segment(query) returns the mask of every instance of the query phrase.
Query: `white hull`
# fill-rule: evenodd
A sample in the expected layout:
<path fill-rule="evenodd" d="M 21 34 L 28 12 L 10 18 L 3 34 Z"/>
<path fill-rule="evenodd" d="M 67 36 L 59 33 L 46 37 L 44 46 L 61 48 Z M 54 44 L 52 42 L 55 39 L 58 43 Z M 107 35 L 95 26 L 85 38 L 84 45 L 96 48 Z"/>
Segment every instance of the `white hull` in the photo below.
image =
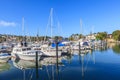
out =
<path fill-rule="evenodd" d="M 21 58 L 19 59 L 28 60 L 36 60 L 36 55 L 17 55 Z M 40 56 L 38 56 L 38 61 L 40 58 Z"/>
<path fill-rule="evenodd" d="M 0 57 L 0 63 L 2 63 L 7 62 L 10 58 L 10 56 L 5 56 L 7 57 Z"/>
<path fill-rule="evenodd" d="M 24 60 L 36 60 L 36 54 L 32 55 L 28 55 L 27 53 L 27 55 L 19 54 L 18 53 L 14 55 L 11 56 Z M 41 55 L 38 54 L 38 61 L 40 59 Z"/>
<path fill-rule="evenodd" d="M 18 58 L 24 60 L 36 60 L 36 53 L 30 54 L 17 53 L 11 53 L 12 57 L 14 58 Z M 41 52 L 38 52 L 38 59 L 39 61 L 42 54 Z"/>

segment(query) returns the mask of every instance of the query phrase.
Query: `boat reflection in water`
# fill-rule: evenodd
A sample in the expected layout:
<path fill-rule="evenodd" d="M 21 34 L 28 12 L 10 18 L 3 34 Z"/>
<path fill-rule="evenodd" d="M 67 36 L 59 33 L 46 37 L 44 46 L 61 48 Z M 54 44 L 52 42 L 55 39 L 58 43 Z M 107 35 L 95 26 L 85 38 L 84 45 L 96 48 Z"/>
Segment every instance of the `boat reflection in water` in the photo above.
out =
<path fill-rule="evenodd" d="M 74 51 L 74 52 L 69 54 L 65 54 L 60 57 L 41 57 L 39 61 L 38 60 L 36 57 L 36 61 L 29 61 L 13 59 L 9 60 L 10 68 L 9 70 L 4 71 L 0 72 L 0 80 L 119 80 L 120 78 L 119 74 L 120 72 L 120 62 L 119 49 L 120 49 L 119 45 L 116 45 L 111 48 L 107 47 L 98 47 L 98 49 L 90 51 Z M 111 76 L 112 74 L 112 78 Z M 0 65 L 1 66 L 1 63 Z M 1 67 L 0 68 L 1 70 Z"/>
<path fill-rule="evenodd" d="M 89 69 L 86 69 L 91 67 L 88 67 L 88 66 L 91 59 L 92 59 L 93 64 L 95 64 L 95 53 L 90 50 L 87 52 L 80 52 L 79 55 L 79 61 L 81 65 L 81 72 L 82 80 L 84 80 L 85 74 Z M 88 57 L 88 55 L 89 55 L 89 56 Z"/>
<path fill-rule="evenodd" d="M 12 58 L 13 66 L 17 68 L 18 69 L 20 69 L 23 73 L 23 75 L 19 75 L 24 79 L 21 80 L 31 80 L 32 79 L 37 80 L 41 80 L 45 79 L 50 80 L 57 80 L 54 78 L 58 78 L 56 77 L 57 75 L 55 74 L 58 74 L 59 70 L 58 71 L 59 67 L 59 66 L 63 66 L 62 61 L 62 57 L 59 57 L 58 59 L 55 57 L 43 57 L 39 62 L 37 59 L 37 62 L 35 61 L 22 60 L 18 60 L 14 58 Z"/>
<path fill-rule="evenodd" d="M 77 76 L 75 79 L 80 79 L 84 80 L 85 74 L 87 71 L 88 73 L 90 69 L 91 69 L 93 68 L 89 66 L 91 63 L 91 61 L 94 66 L 95 62 L 95 54 L 93 50 L 79 50 L 81 51 L 77 50 L 75 50 L 71 53 L 72 55 L 72 60 L 76 59 L 75 60 L 77 59 L 79 61 L 76 63 L 79 63 L 79 65 L 75 66 L 73 66 L 73 70 L 76 68 L 74 67 L 78 67 L 81 69 L 77 69 L 76 73 L 77 72 L 79 72 L 79 74 L 82 75 L 77 78 Z M 73 64 L 75 63 L 70 63 Z M 69 79 L 69 78 L 68 77 L 68 79 Z"/>
<path fill-rule="evenodd" d="M 21 80 L 31 80 L 33 78 L 35 71 L 38 72 L 38 71 L 36 71 L 36 70 L 38 70 L 38 69 L 42 69 L 42 66 L 41 65 L 38 65 L 36 66 L 36 62 L 35 61 L 23 60 L 17 58 L 12 58 L 13 66 L 16 67 L 17 69 L 21 70 L 23 75 L 20 75 Z M 38 73 L 36 75 L 38 75 Z M 35 70 L 35 69 L 37 69 Z"/>

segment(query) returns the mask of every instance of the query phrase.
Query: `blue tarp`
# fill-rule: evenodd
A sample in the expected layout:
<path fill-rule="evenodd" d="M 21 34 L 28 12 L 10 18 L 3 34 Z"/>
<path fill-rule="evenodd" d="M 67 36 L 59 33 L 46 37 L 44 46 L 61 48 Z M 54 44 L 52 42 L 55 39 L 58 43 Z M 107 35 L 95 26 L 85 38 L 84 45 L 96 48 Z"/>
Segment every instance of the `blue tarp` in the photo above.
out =
<path fill-rule="evenodd" d="M 59 48 L 61 46 L 65 46 L 65 44 L 62 44 L 60 41 L 58 44 Z M 52 47 L 56 47 L 56 43 L 52 43 L 51 45 Z"/>
<path fill-rule="evenodd" d="M 88 46 L 89 46 L 88 42 L 84 42 L 83 45 Z"/>

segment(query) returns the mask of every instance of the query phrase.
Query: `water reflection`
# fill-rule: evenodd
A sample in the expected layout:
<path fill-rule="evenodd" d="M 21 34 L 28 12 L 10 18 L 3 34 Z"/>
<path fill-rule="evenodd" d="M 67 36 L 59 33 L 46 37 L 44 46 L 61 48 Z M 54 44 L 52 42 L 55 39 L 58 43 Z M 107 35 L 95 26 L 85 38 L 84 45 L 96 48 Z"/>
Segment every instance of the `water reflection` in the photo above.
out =
<path fill-rule="evenodd" d="M 0 63 L 0 73 L 4 71 L 6 71 L 10 69 L 10 65 L 7 63 Z"/>
<path fill-rule="evenodd" d="M 92 60 L 93 64 L 95 64 L 95 54 L 91 49 L 89 52 L 85 53 L 79 53 L 79 61 L 81 65 L 81 72 L 82 80 L 84 80 L 85 74 L 87 71 L 88 65 L 91 60 Z"/>
<path fill-rule="evenodd" d="M 108 43 L 107 45 L 108 49 L 109 49 L 116 45 L 115 43 Z"/>
<path fill-rule="evenodd" d="M 112 48 L 115 53 L 120 55 L 120 44 L 115 44 Z"/>
<path fill-rule="evenodd" d="M 35 72 L 36 71 L 36 73 L 38 68 L 41 69 L 42 69 L 41 65 L 37 65 L 37 67 L 34 61 L 20 60 L 21 59 L 12 58 L 13 66 L 20 70 L 22 73 L 22 75 L 20 75 L 20 79 L 23 80 L 31 80 Z M 37 75 L 39 74 L 35 74 Z M 37 80 L 37 76 L 36 79 Z M 36 69 L 36 70 L 35 70 L 35 69 Z"/>
<path fill-rule="evenodd" d="M 97 50 L 101 52 L 104 51 L 108 51 L 106 50 L 110 47 L 109 46 L 108 44 L 104 44 L 103 46 L 98 46 L 93 48 L 94 52 L 95 51 Z"/>
<path fill-rule="evenodd" d="M 116 45 L 115 46 L 111 48 L 107 45 L 106 49 L 105 46 L 99 48 L 103 48 L 102 50 L 104 51 L 100 52 L 102 51 L 100 49 L 87 51 L 85 52 L 74 51 L 73 53 L 66 54 L 62 56 L 57 58 L 55 57 L 41 57 L 41 60 L 36 63 L 35 61 L 31 61 L 19 60 L 14 58 L 11 59 L 13 64 L 14 68 L 10 68 L 9 72 L 8 70 L 9 75 L 6 73 L 0 75 L 0 80 L 9 80 L 7 79 L 16 80 L 119 80 L 116 78 L 120 78 L 119 75 L 120 69 L 119 65 L 120 57 L 116 55 L 114 55 L 115 51 L 111 49 L 115 49 L 114 48 L 118 50 L 119 49 L 120 51 L 120 45 Z M 111 77 L 110 79 L 110 75 L 113 75 L 112 79 Z M 3 77 L 7 75 L 9 76 L 5 77 Z M 100 54 L 102 53 L 106 53 L 104 54 Z M 115 47 L 117 46 L 117 48 Z M 107 48 L 107 52 L 106 50 Z M 111 71 L 112 69 L 112 73 Z M 17 75 L 19 76 L 16 76 Z"/>
<path fill-rule="evenodd" d="M 42 57 L 40 61 L 37 62 L 33 61 L 20 60 L 13 58 L 12 57 L 13 66 L 22 71 L 22 74 L 23 80 L 32 80 L 30 79 L 40 80 L 41 79 L 42 80 L 41 77 L 38 76 L 41 75 L 42 72 L 44 72 L 44 74 L 46 74 L 46 79 L 49 80 L 58 80 L 59 74 L 59 66 L 64 66 L 62 63 L 62 58 L 64 57 L 55 58 L 57 57 Z M 45 75 L 43 76 L 45 77 Z"/>

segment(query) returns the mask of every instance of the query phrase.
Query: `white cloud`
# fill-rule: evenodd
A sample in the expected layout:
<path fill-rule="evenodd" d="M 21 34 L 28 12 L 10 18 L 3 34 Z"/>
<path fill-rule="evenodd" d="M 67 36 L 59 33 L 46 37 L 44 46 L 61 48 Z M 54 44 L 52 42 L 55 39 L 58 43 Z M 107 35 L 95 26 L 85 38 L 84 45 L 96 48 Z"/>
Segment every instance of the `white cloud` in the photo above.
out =
<path fill-rule="evenodd" d="M 4 27 L 8 27 L 8 26 L 12 27 L 16 26 L 16 23 L 14 22 L 10 22 L 1 20 L 0 22 L 0 26 Z"/>

